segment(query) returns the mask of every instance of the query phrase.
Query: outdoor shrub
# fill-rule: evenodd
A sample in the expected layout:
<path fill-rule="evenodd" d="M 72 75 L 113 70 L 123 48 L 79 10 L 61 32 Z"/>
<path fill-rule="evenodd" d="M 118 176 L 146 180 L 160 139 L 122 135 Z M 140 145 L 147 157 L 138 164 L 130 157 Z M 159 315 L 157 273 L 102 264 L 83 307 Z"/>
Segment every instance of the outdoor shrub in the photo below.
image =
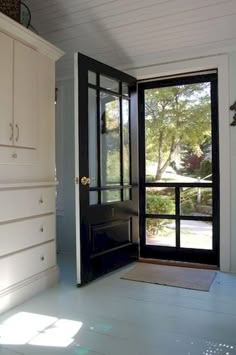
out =
<path fill-rule="evenodd" d="M 171 199 L 171 197 L 158 194 L 158 192 L 154 193 L 152 191 L 152 194 L 148 194 L 148 192 L 146 196 L 146 201 L 147 213 L 151 213 L 168 214 L 174 213 L 175 205 L 173 199 Z"/>
<path fill-rule="evenodd" d="M 194 205 L 194 203 L 190 200 L 185 200 L 183 201 L 182 201 L 181 205 L 181 209 L 183 214 L 189 214 L 193 212 L 195 208 Z"/>
<path fill-rule="evenodd" d="M 212 162 L 208 160 L 205 160 L 201 162 L 199 172 L 199 176 L 200 174 L 201 178 L 203 178 L 211 174 L 212 174 Z M 209 177 L 210 181 L 212 177 Z"/>
<path fill-rule="evenodd" d="M 201 191 L 201 202 L 207 204 L 211 199 L 212 201 L 212 189 L 210 188 L 211 189 L 206 188 L 202 188 Z"/>

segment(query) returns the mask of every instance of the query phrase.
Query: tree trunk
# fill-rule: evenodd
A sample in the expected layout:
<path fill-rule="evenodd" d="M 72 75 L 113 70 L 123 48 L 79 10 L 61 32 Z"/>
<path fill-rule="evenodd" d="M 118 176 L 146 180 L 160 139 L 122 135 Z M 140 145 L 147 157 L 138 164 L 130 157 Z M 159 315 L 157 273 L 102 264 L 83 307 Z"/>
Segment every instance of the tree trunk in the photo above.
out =
<path fill-rule="evenodd" d="M 164 164 L 161 168 L 157 167 L 156 175 L 155 176 L 155 180 L 161 180 L 161 178 L 166 169 L 169 165 L 171 161 L 172 157 L 172 156 L 173 155 L 169 156 L 167 160 L 166 160 Z"/>
<path fill-rule="evenodd" d="M 168 158 L 167 159 L 162 166 L 158 165 L 157 168 L 155 178 L 155 180 L 160 180 L 163 174 L 167 168 L 170 164 L 174 153 L 177 147 L 178 143 L 174 143 L 175 139 L 173 136 L 171 146 Z M 159 160 L 160 162 L 160 157 Z"/>

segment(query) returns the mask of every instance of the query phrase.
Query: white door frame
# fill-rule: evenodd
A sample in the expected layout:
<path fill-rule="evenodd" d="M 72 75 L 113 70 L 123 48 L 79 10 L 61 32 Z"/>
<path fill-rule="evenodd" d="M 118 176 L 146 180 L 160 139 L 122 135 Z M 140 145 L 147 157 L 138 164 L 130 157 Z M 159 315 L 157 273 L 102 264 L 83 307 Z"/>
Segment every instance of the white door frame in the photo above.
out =
<path fill-rule="evenodd" d="M 219 147 L 220 169 L 220 270 L 226 272 L 230 272 L 230 246 L 231 242 L 230 215 L 230 129 L 229 100 L 229 60 L 227 55 L 214 56 L 196 59 L 187 60 L 165 64 L 148 66 L 131 69 L 120 68 L 129 74 L 137 78 L 137 80 L 141 80 L 153 78 L 157 78 L 198 71 L 202 71 L 212 69 L 218 69 L 218 94 L 219 116 Z M 75 54 L 74 66 L 75 108 L 75 176 L 79 178 L 79 149 L 78 126 L 78 97 L 79 93 L 78 80 L 78 66 L 77 55 Z M 80 217 L 79 194 L 79 184 L 75 184 L 76 225 L 76 248 L 77 270 L 77 283 L 80 284 L 81 280 L 80 234 Z"/>
<path fill-rule="evenodd" d="M 78 132 L 79 126 L 79 103 L 78 99 L 79 95 L 78 72 L 78 57 L 76 52 L 74 55 L 74 129 L 75 151 L 75 212 L 76 234 L 76 276 L 78 286 L 81 282 L 81 262 L 80 227 L 80 201 L 79 182 L 78 180 L 80 175 L 79 172 L 79 130 Z"/>
<path fill-rule="evenodd" d="M 230 216 L 230 200 L 231 196 L 230 189 L 230 125 L 229 102 L 229 60 L 228 55 L 217 55 L 219 56 L 214 56 L 196 59 L 186 60 L 164 64 L 136 68 L 125 70 L 131 75 L 137 78 L 137 80 L 143 80 L 153 78 L 157 79 L 157 78 L 181 74 L 198 71 L 202 71 L 212 69 L 218 69 L 218 95 L 219 117 L 219 143 L 220 177 L 220 270 L 226 272 L 230 272 L 230 249 L 231 239 Z"/>

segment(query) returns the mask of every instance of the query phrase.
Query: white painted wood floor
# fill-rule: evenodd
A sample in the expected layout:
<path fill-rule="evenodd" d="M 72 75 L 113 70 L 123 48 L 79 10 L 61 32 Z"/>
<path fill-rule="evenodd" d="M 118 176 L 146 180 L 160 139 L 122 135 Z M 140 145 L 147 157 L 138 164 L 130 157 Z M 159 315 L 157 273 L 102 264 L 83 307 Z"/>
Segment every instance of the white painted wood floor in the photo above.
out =
<path fill-rule="evenodd" d="M 236 354 L 236 275 L 226 274 L 219 272 L 209 292 L 204 292 L 128 281 L 119 279 L 132 265 L 124 268 L 100 279 L 83 288 L 76 288 L 72 271 L 73 265 L 70 258 L 70 263 L 64 264 L 61 283 L 57 286 L 44 292 L 22 305 L 6 313 L 0 317 L 0 354 L 8 355 L 25 354 L 42 354 L 46 355 L 57 354 L 96 355 L 102 354 L 109 355 L 209 355 L 217 354 L 226 355 Z"/>

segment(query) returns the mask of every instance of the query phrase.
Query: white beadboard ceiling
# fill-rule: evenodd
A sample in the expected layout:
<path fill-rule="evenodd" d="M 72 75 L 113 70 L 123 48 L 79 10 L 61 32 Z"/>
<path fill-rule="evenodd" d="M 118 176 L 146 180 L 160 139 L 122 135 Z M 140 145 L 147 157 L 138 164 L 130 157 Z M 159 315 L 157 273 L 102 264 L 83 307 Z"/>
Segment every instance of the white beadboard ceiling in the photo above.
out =
<path fill-rule="evenodd" d="M 32 12 L 32 23 L 40 35 L 65 51 L 66 55 L 57 63 L 57 78 L 73 77 L 73 52 L 80 52 L 113 66 L 123 68 L 130 68 L 162 63 L 212 54 L 224 53 L 236 49 L 236 0 L 43 0 L 39 1 L 27 0 L 26 2 Z"/>

